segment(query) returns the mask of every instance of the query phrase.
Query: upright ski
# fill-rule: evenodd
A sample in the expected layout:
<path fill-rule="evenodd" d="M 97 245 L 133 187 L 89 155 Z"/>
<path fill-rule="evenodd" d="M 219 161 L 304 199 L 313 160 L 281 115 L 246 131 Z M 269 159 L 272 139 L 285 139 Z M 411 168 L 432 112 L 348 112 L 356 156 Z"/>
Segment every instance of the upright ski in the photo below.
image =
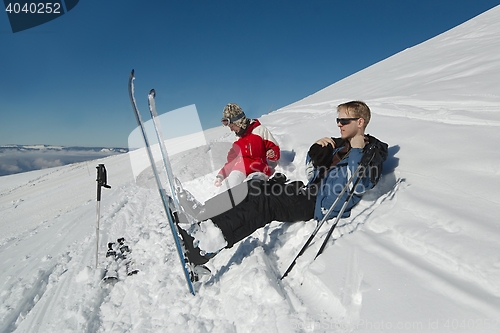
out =
<path fill-rule="evenodd" d="M 148 95 L 148 102 L 149 108 L 155 131 L 159 144 L 163 164 L 168 180 L 176 211 L 180 211 L 180 206 L 177 197 L 174 182 L 174 178 L 164 139 L 155 105 L 155 98 L 156 94 L 154 89 L 151 89 Z"/>
<path fill-rule="evenodd" d="M 203 208 L 203 206 L 188 190 L 184 189 L 179 179 L 174 177 L 163 135 L 160 122 L 156 108 L 155 101 L 156 93 L 154 89 L 151 89 L 148 95 L 149 108 L 154 127 L 159 144 L 164 168 L 167 176 L 171 191 L 176 212 L 183 212 L 189 223 L 197 223 L 195 217 L 199 215 Z"/>
<path fill-rule="evenodd" d="M 142 118 L 138 110 L 134 94 L 134 70 L 132 70 L 129 79 L 129 95 L 137 122 L 141 130 L 150 162 L 165 212 L 167 216 L 169 224 L 179 257 L 184 273 L 189 290 L 194 296 L 195 294 L 194 286 L 192 282 L 195 281 L 196 277 L 190 265 L 186 259 L 184 246 L 182 244 L 176 229 L 176 224 L 174 220 L 174 213 L 171 208 L 171 203 L 177 210 L 179 206 L 178 203 L 173 200 L 172 197 L 168 196 L 161 182 L 146 132 Z M 175 193 L 173 190 L 172 195 Z"/>
<path fill-rule="evenodd" d="M 175 212 L 173 215 L 179 234 L 183 240 L 190 237 L 186 231 L 179 226 L 181 216 L 188 220 L 183 222 L 187 222 L 193 225 L 198 221 L 194 218 L 202 211 L 202 205 L 194 197 L 190 192 L 184 189 L 179 179 L 174 177 L 163 135 L 155 104 L 155 98 L 156 94 L 153 88 L 148 95 L 149 107 L 155 130 L 159 144 L 165 171 L 166 172 L 172 195 L 175 208 Z M 191 251 L 197 251 L 194 249 L 190 249 L 189 245 L 184 243 L 183 246 L 185 257 L 190 262 L 191 274 L 191 281 L 198 281 L 200 275 L 210 275 L 211 271 L 204 265 L 189 259 L 190 257 L 185 255 Z"/>

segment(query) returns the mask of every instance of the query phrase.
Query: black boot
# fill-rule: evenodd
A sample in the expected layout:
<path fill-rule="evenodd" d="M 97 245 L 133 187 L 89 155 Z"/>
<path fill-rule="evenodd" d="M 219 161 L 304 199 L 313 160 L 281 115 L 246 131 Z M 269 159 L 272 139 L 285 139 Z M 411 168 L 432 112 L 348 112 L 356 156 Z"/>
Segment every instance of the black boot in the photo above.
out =
<path fill-rule="evenodd" d="M 177 225 L 178 230 L 183 240 L 185 249 L 187 253 L 186 254 L 190 263 L 194 264 L 195 266 L 202 265 L 206 263 L 215 256 L 215 253 L 211 253 L 203 255 L 201 254 L 201 250 L 197 247 L 194 246 L 194 238 L 190 235 L 184 229 Z"/>

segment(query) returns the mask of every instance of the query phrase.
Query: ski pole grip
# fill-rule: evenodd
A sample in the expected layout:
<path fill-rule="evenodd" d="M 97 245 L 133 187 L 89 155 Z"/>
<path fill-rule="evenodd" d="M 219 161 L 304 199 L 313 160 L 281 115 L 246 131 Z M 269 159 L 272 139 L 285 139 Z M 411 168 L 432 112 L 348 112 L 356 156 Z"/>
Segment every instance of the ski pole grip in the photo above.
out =
<path fill-rule="evenodd" d="M 107 184 L 107 173 L 104 164 L 100 164 L 96 167 L 97 171 L 97 177 L 96 181 L 98 182 L 98 185 L 106 188 L 110 188 L 112 187 Z"/>
<path fill-rule="evenodd" d="M 110 188 L 111 188 L 111 186 L 107 184 L 107 173 L 104 164 L 100 164 L 96 167 L 97 171 L 97 180 L 96 178 L 97 184 L 97 201 L 101 201 L 101 187 Z"/>

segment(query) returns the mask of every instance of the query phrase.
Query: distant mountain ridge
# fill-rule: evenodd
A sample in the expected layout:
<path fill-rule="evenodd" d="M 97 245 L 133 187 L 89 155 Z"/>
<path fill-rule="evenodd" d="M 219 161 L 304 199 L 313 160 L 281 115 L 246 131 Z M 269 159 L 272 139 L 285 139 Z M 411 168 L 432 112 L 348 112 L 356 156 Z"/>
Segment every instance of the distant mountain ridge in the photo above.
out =
<path fill-rule="evenodd" d="M 0 145 L 0 176 L 2 176 L 24 172 L 60 166 L 75 163 L 98 159 L 128 152 L 129 148 L 109 147 L 70 147 L 47 145 L 43 144 L 27 145 L 8 144 L 6 145 Z"/>
<path fill-rule="evenodd" d="M 68 146 L 70 147 L 63 146 L 59 146 L 40 144 L 30 145 L 26 145 L 8 144 L 6 145 L 0 145 L 0 150 L 7 149 L 12 149 L 20 151 L 41 151 L 45 150 L 74 151 L 92 151 L 96 152 L 103 151 L 121 153 L 125 153 L 129 151 L 129 148 L 111 147 L 90 147 Z"/>

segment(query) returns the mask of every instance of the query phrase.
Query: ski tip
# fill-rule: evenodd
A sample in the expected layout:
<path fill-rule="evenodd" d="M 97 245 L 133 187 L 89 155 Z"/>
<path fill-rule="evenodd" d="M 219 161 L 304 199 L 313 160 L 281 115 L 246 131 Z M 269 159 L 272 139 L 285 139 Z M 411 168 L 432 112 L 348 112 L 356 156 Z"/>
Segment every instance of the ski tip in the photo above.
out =
<path fill-rule="evenodd" d="M 156 93 L 154 89 L 151 89 L 149 93 L 150 96 L 151 94 L 154 98 L 156 95 Z"/>
<path fill-rule="evenodd" d="M 135 71 L 136 70 L 132 69 L 130 75 L 131 78 L 134 78 Z"/>
<path fill-rule="evenodd" d="M 101 284 L 104 286 L 109 285 L 114 285 L 118 282 L 118 278 L 116 277 L 106 277 L 101 280 Z"/>

